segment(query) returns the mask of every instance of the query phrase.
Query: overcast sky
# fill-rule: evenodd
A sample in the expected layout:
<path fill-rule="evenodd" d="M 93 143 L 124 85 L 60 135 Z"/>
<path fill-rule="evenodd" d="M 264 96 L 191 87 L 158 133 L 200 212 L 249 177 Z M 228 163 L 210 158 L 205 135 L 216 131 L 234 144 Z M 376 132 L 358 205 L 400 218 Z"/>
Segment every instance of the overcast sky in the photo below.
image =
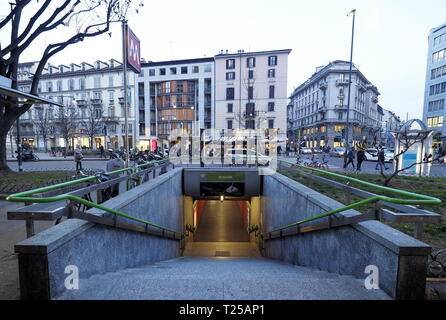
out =
<path fill-rule="evenodd" d="M 316 67 L 338 59 L 349 60 L 351 29 L 352 18 L 345 15 L 352 9 L 357 9 L 353 60 L 362 72 L 380 91 L 380 105 L 394 111 L 405 120 L 407 111 L 410 118 L 422 118 L 422 113 L 427 56 L 427 42 L 429 30 L 446 22 L 446 0 L 298 0 L 187 0 L 152 1 L 144 0 L 145 6 L 140 12 L 129 15 L 129 25 L 141 41 L 141 54 L 145 59 L 154 61 L 191 58 L 210 57 L 222 49 L 235 52 L 239 49 L 250 51 L 281 49 L 292 49 L 289 59 L 288 80 L 289 93 L 314 73 Z M 105 35 L 69 47 L 51 60 L 52 64 L 90 62 L 115 58 L 122 61 L 120 24 L 112 27 L 112 37 Z M 22 56 L 21 62 L 39 60 L 45 45 L 64 38 L 67 32 L 59 28 L 53 33 L 43 37 Z M 0 0 L 0 16 L 10 11 L 6 0 Z M 5 33 L 0 38 L 4 39 Z"/>

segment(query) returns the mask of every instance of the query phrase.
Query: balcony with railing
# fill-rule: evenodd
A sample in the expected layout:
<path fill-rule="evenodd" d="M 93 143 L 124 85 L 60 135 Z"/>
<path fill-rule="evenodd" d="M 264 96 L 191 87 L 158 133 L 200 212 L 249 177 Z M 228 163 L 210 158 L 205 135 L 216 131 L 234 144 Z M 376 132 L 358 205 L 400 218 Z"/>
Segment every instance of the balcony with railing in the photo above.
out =
<path fill-rule="evenodd" d="M 337 79 L 336 82 L 336 86 L 347 86 L 349 83 L 348 79 Z"/>
<path fill-rule="evenodd" d="M 76 100 L 78 106 L 81 107 L 85 107 L 87 105 L 87 101 L 84 99 L 78 99 L 80 100 Z"/>
<path fill-rule="evenodd" d="M 99 106 L 97 105 L 102 105 L 102 99 L 96 98 L 92 99 L 91 100 L 92 105 Z"/>
<path fill-rule="evenodd" d="M 347 110 L 347 105 L 335 105 L 335 109 L 338 110 Z"/>

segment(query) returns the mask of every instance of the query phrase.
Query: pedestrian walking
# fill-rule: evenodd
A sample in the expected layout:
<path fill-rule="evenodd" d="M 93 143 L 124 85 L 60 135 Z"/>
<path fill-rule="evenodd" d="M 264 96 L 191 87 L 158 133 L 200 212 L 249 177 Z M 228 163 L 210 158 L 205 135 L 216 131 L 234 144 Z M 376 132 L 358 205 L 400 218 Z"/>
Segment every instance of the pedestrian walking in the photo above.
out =
<path fill-rule="evenodd" d="M 362 149 L 359 149 L 356 155 L 357 159 L 357 171 L 361 171 L 361 167 L 362 163 L 365 159 L 365 154 L 364 149 L 360 148 Z"/>
<path fill-rule="evenodd" d="M 74 157 L 76 164 L 76 169 L 78 173 L 82 170 L 82 163 L 83 155 L 80 147 L 78 146 L 77 146 L 74 153 Z"/>
<path fill-rule="evenodd" d="M 384 149 L 381 147 L 378 152 L 377 155 L 377 163 L 375 168 L 377 171 L 379 166 L 382 172 L 383 168 L 384 166 L 384 170 L 388 170 L 388 169 L 385 164 L 385 162 Z"/>
<path fill-rule="evenodd" d="M 347 155 L 347 161 L 344 167 L 346 169 L 347 169 L 349 164 L 351 163 L 353 167 L 354 170 L 355 168 L 354 160 L 355 156 L 355 150 L 353 146 L 348 152 Z"/>
<path fill-rule="evenodd" d="M 104 151 L 104 147 L 102 145 L 102 143 L 99 147 L 101 160 L 103 158 L 106 158 Z"/>

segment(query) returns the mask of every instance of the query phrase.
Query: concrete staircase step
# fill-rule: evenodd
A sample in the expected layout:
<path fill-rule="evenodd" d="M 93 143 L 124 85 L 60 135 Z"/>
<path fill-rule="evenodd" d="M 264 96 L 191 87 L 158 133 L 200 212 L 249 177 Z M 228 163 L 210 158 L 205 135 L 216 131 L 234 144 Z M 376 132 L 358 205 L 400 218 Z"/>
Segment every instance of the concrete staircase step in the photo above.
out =
<path fill-rule="evenodd" d="M 114 299 L 122 300 L 133 299 L 163 300 L 192 299 L 208 300 L 223 299 L 253 299 L 257 300 L 266 299 L 316 299 L 390 299 L 382 290 L 368 290 L 364 287 L 363 280 L 348 276 L 343 276 L 263 258 L 205 258 L 181 257 L 145 266 L 134 268 L 93 276 L 88 279 L 80 279 L 80 285 L 78 290 L 67 290 L 57 299 L 84 299 L 91 300 Z"/>

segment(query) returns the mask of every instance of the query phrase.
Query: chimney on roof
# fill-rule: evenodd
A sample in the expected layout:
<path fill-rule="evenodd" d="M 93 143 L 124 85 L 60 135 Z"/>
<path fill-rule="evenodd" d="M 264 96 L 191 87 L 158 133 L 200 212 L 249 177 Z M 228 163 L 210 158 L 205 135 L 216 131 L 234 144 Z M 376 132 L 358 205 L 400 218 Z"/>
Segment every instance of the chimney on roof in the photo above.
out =
<path fill-rule="evenodd" d="M 228 50 L 226 48 L 226 54 L 228 54 Z"/>

